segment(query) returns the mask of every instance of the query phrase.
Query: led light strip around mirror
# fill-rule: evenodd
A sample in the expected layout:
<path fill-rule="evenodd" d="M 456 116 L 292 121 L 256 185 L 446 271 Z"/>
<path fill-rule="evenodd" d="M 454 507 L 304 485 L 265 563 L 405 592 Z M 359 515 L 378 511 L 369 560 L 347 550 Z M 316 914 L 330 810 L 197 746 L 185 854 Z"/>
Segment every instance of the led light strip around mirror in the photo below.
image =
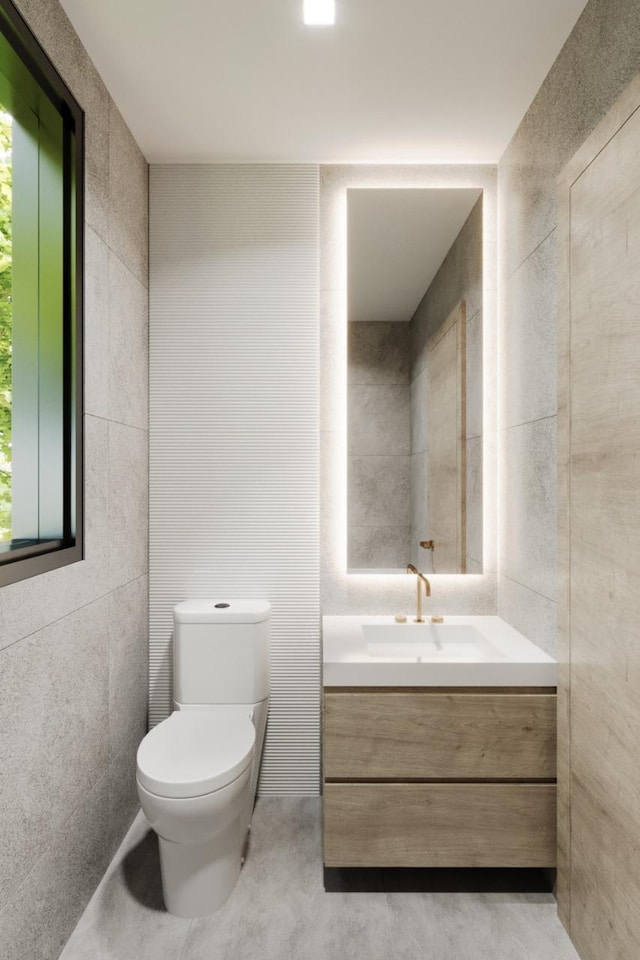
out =
<path fill-rule="evenodd" d="M 446 607 L 452 596 L 466 609 L 457 612 L 494 611 L 497 540 L 497 351 L 497 222 L 496 169 L 492 166 L 437 165 L 396 166 L 372 165 L 321 166 L 320 213 L 321 389 L 321 496 L 324 612 L 348 612 L 365 607 L 373 613 L 379 591 L 384 588 L 384 613 L 392 597 L 404 598 L 406 583 L 394 573 L 347 574 L 347 189 L 409 189 L 480 188 L 483 192 L 483 569 L 479 574 L 436 574 L 433 578 Z"/>

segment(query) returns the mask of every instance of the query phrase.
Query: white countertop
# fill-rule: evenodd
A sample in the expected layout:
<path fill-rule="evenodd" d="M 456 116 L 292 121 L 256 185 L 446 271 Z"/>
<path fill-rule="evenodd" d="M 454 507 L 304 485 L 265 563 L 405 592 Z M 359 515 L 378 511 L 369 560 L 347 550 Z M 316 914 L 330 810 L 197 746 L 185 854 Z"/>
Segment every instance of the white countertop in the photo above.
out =
<path fill-rule="evenodd" d="M 407 643 L 412 643 L 421 627 L 410 622 L 398 626 L 397 634 L 401 656 L 371 655 L 363 630 L 362 625 L 395 626 L 394 616 L 327 616 L 323 617 L 323 686 L 473 686 L 556 687 L 556 661 L 498 616 L 446 616 L 443 625 L 474 627 L 482 636 L 482 658 L 478 660 L 448 659 L 441 653 L 437 661 L 407 655 Z M 386 643 L 375 648 L 388 653 L 392 644 Z"/>

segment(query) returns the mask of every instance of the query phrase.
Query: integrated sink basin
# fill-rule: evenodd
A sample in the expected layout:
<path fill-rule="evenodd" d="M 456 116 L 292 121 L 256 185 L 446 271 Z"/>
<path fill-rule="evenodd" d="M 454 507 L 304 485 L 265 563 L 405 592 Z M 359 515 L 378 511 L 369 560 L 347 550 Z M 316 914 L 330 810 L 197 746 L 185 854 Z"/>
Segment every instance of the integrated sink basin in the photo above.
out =
<path fill-rule="evenodd" d="M 556 687 L 556 661 L 498 616 L 447 616 L 443 623 L 396 623 L 391 616 L 325 616 L 323 620 L 323 677 L 325 687 L 439 687 Z"/>
<path fill-rule="evenodd" d="M 412 660 L 418 662 L 430 661 L 475 663 L 503 657 L 499 650 L 474 626 L 465 624 L 374 624 L 369 623 L 361 625 L 369 657 L 378 658 Z"/>

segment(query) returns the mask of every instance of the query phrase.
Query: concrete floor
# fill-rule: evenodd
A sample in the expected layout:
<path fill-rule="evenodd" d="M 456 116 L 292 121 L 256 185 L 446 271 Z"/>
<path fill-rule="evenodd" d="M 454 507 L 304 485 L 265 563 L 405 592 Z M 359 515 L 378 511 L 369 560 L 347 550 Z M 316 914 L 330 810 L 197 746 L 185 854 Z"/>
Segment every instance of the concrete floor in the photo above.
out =
<path fill-rule="evenodd" d="M 298 960 L 577 960 L 578 956 L 557 918 L 555 902 L 551 893 L 490 892 L 415 892 L 416 874 L 405 892 L 392 892 L 384 872 L 368 874 L 367 886 L 380 892 L 355 892 L 347 877 L 340 892 L 325 892 L 323 881 L 319 798 L 262 798 L 254 814 L 251 849 L 238 884 L 228 902 L 212 917 L 189 921 L 172 917 L 164 911 L 160 886 L 157 841 L 140 813 L 61 955 L 61 960 Z"/>

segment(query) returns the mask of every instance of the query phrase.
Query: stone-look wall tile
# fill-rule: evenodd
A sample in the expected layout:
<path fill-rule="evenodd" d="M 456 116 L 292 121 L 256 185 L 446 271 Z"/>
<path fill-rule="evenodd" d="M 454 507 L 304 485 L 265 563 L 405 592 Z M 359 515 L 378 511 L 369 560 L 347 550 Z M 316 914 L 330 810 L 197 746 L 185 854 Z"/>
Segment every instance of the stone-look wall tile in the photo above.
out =
<path fill-rule="evenodd" d="M 101 78 L 86 53 L 79 38 L 61 6 L 57 3 L 44 3 L 40 0 L 20 0 L 17 4 L 36 36 L 74 96 L 80 104 L 85 114 L 85 172 L 89 176 L 98 180 L 102 192 L 107 188 L 108 179 L 109 94 Z"/>
<path fill-rule="evenodd" d="M 61 76 L 76 98 L 80 98 L 82 91 L 82 81 L 85 70 L 84 62 L 86 54 L 77 35 L 61 5 L 57 3 L 45 3 L 40 0 L 16 0 L 16 4 L 34 34 Z"/>
<path fill-rule="evenodd" d="M 109 525 L 108 509 L 109 495 L 109 426 L 107 421 L 97 417 L 85 416 L 84 421 L 85 477 L 84 511 L 85 515 L 84 526 L 84 560 L 83 581 L 91 582 L 98 593 L 103 594 L 108 591 Z"/>
<path fill-rule="evenodd" d="M 106 243 L 88 226 L 85 231 L 84 369 L 85 373 L 84 396 L 84 405 L 85 413 L 108 419 L 109 413 L 109 251 Z"/>
<path fill-rule="evenodd" d="M 110 815 L 108 786 L 106 775 L 93 788 L 82 795 L 63 823 L 56 831 L 52 841 L 0 914 L 0 955 L 7 960 L 56 960 L 115 852 L 116 839 Z"/>
<path fill-rule="evenodd" d="M 108 194 L 102 182 L 90 174 L 85 175 L 85 223 L 107 244 L 109 239 L 109 211 Z"/>
<path fill-rule="evenodd" d="M 557 259 L 556 238 L 554 230 L 504 284 L 504 332 L 502 349 L 504 366 L 504 426 L 511 426 L 556 415 L 556 321 Z"/>
<path fill-rule="evenodd" d="M 350 525 L 348 535 L 348 563 L 349 569 L 389 569 L 404 568 L 409 560 L 409 540 L 410 532 L 408 527 L 395 526 L 391 527 L 359 527 Z"/>
<path fill-rule="evenodd" d="M 408 323 L 362 321 L 348 324 L 348 384 L 409 384 L 410 375 L 410 331 Z"/>
<path fill-rule="evenodd" d="M 121 423 L 146 429 L 148 425 L 148 378 L 146 374 L 146 359 L 148 355 L 148 290 L 122 262 L 116 255 L 110 252 L 108 267 L 108 314 L 109 344 L 108 366 L 109 418 Z"/>
<path fill-rule="evenodd" d="M 357 526 L 409 526 L 410 468 L 410 457 L 399 457 L 369 456 L 369 457 L 349 457 L 348 486 L 348 512 L 350 524 Z"/>
<path fill-rule="evenodd" d="M 481 436 L 466 441 L 466 554 L 482 565 L 483 555 L 483 446 Z"/>
<path fill-rule="evenodd" d="M 147 274 L 147 167 L 110 100 L 109 94 L 57 0 L 19 0 L 19 8 L 85 112 L 85 505 L 85 560 L 0 589 L 0 680 L 0 798 L 5 826 L 0 871 L 0 954 L 8 960 L 55 960 L 135 813 L 135 748 L 144 728 L 146 636 L 146 592 L 138 583 L 109 598 L 108 589 L 147 572 L 146 504 L 147 500 L 146 432 L 108 422 L 123 415 L 122 405 L 113 410 L 109 393 L 110 354 L 124 359 L 126 368 L 116 386 L 134 398 L 134 414 L 126 407 L 126 416 L 146 428 L 147 352 L 144 344 Z M 138 278 L 118 292 L 121 310 L 115 319 L 109 313 L 109 245 Z M 110 431 L 116 462 L 110 469 Z M 114 685 L 109 695 L 109 667 Z"/>
<path fill-rule="evenodd" d="M 427 614 L 460 615 L 463 609 L 465 615 L 496 615 L 495 601 L 496 577 L 485 570 L 481 577 L 457 576 L 440 576 L 432 585 L 432 596 L 426 603 Z M 403 574 L 385 576 L 384 581 L 374 576 L 361 576 L 353 575 L 348 578 L 348 612 L 360 611 L 370 615 L 386 615 L 403 612 L 408 613 L 416 609 L 416 586 L 414 577 Z M 419 566 L 428 573 L 428 563 L 424 559 L 424 550 Z"/>
<path fill-rule="evenodd" d="M 410 378 L 413 383 L 426 369 L 428 360 L 428 343 L 433 331 L 428 310 L 419 308 L 424 302 L 424 298 L 409 325 L 410 329 L 411 350 L 410 348 L 411 367 Z"/>
<path fill-rule="evenodd" d="M 502 574 L 551 600 L 556 600 L 557 586 L 556 555 L 556 419 L 554 417 L 504 430 L 503 449 L 504 462 L 508 465 L 503 489 L 501 539 Z"/>
<path fill-rule="evenodd" d="M 347 550 L 346 543 L 348 527 L 347 515 L 344 511 L 344 479 L 332 465 L 338 460 L 336 449 L 346 444 L 346 432 L 336 433 L 321 430 L 320 435 L 320 557 L 322 581 L 324 585 L 324 602 L 328 604 L 327 609 L 337 614 L 348 613 L 345 571 L 347 564 Z M 344 535 L 345 550 L 338 552 L 332 548 L 334 541 Z"/>
<path fill-rule="evenodd" d="M 143 285 L 148 286 L 148 166 L 116 106 L 111 101 L 109 115 L 109 244 L 111 248 Z"/>
<path fill-rule="evenodd" d="M 467 319 L 466 332 L 466 433 L 467 439 L 474 437 L 481 437 L 483 433 L 483 313 L 480 309 L 474 316 Z"/>
<path fill-rule="evenodd" d="M 535 643 L 551 656 L 557 657 L 557 606 L 556 602 L 535 592 L 507 577 L 499 576 L 499 595 L 498 615 L 512 625 L 531 641 Z"/>
<path fill-rule="evenodd" d="M 179 960 L 191 921 L 173 916 L 164 909 L 160 879 L 160 868 L 157 840 L 141 812 L 132 825 L 59 959 L 61 960 Z"/>
<path fill-rule="evenodd" d="M 3 841 L 0 852 L 0 904 L 4 904 L 23 880 L 41 854 L 53 841 L 72 808 L 88 794 L 106 768 L 108 756 L 108 600 L 101 599 L 4 650 L 0 655 L 0 757 L 0 805 L 3 812 Z"/>
<path fill-rule="evenodd" d="M 148 569 L 148 437 L 145 431 L 110 421 L 109 428 L 109 557 L 110 583 L 113 588 L 146 574 Z"/>
<path fill-rule="evenodd" d="M 428 341 L 462 299 L 466 302 L 466 318 L 474 316 L 483 306 L 483 203 L 481 197 L 474 207 L 419 305 L 410 323 L 412 344 L 411 348 L 412 380 L 419 376 L 426 366 Z"/>
<path fill-rule="evenodd" d="M 640 7 L 635 0 L 590 0 L 530 107 L 500 163 L 499 172 L 502 210 L 504 215 L 501 232 L 504 239 L 503 262 L 506 276 L 510 276 L 556 226 L 556 177 L 638 71 L 638 38 L 640 34 Z"/>
<path fill-rule="evenodd" d="M 117 830 L 117 839 L 119 839 L 140 810 L 140 805 L 137 790 L 136 767 L 137 750 L 143 735 L 146 731 L 146 716 L 144 730 L 137 729 L 128 739 L 118 754 L 112 761 L 107 772 L 109 813 L 111 822 Z M 146 702 L 146 690 L 144 690 L 145 700 Z"/>
<path fill-rule="evenodd" d="M 427 475 L 428 435 L 428 342 L 461 300 L 465 300 L 467 321 L 466 330 L 466 437 L 476 437 L 474 460 L 470 466 L 472 473 L 467 478 L 468 492 L 473 498 L 471 532 L 474 553 L 477 549 L 482 560 L 482 478 L 475 475 L 474 468 L 481 469 L 483 420 L 482 401 L 483 355 L 482 330 L 483 278 L 483 201 L 481 197 L 477 202 L 418 307 L 410 323 L 412 351 L 411 415 L 412 423 L 412 556 L 421 560 L 414 540 L 426 538 L 428 529 Z M 416 453 L 426 451 L 422 459 L 416 459 Z"/>
<path fill-rule="evenodd" d="M 428 376 L 425 369 L 411 384 L 411 455 L 427 452 L 428 446 Z"/>
<path fill-rule="evenodd" d="M 108 590 L 108 518 L 107 513 L 108 491 L 108 422 L 87 415 L 84 419 L 85 430 L 85 558 L 83 562 L 54 570 L 46 574 L 3 587 L 0 591 L 0 650 L 58 620 L 96 599 Z"/>
<path fill-rule="evenodd" d="M 501 288 L 503 304 L 501 326 L 503 360 L 500 375 L 503 381 L 502 420 L 507 426 L 542 417 L 554 418 L 556 407 L 555 361 L 556 309 L 555 231 L 557 222 L 557 175 L 637 73 L 640 41 L 640 7 L 635 0 L 590 0 L 499 163 Z M 515 597 L 514 581 L 520 584 L 516 597 L 527 607 L 525 589 L 550 601 L 555 600 L 555 531 L 553 518 L 544 521 L 544 530 L 536 534 L 530 562 L 516 536 L 507 534 L 514 507 L 510 493 L 501 505 L 500 526 L 503 532 L 500 587 Z M 537 460 L 534 466 L 520 458 L 512 463 L 505 448 L 503 460 L 504 488 L 511 492 L 521 485 L 528 489 L 534 473 L 538 490 L 556 491 L 555 451 L 550 444 L 547 466 Z M 500 601 L 502 614 L 518 627 L 521 621 L 515 603 L 505 597 Z M 540 644 L 550 643 L 551 628 L 542 632 Z M 547 576 L 541 576 L 540 563 L 548 563 Z M 540 542 L 549 538 L 549 545 L 543 549 Z"/>
<path fill-rule="evenodd" d="M 107 193 L 109 172 L 109 121 L 110 99 L 107 89 L 94 66 L 85 56 L 83 60 L 82 92 L 78 94 L 82 99 L 83 108 L 85 112 L 85 173 L 99 182 L 103 193 Z"/>
<path fill-rule="evenodd" d="M 410 499 L 410 513 L 412 530 L 418 533 L 417 540 L 429 539 L 428 492 L 428 453 L 422 452 L 411 456 L 411 469 L 410 482 L 411 486 Z"/>
<path fill-rule="evenodd" d="M 408 384 L 400 385 L 350 384 L 348 388 L 348 456 L 369 456 L 374 455 L 397 456 L 409 456 L 411 448 L 410 423 L 410 389 Z"/>
<path fill-rule="evenodd" d="M 148 600 L 147 577 L 142 577 L 113 591 L 109 596 L 109 745 L 111 761 L 131 740 L 139 742 L 146 733 L 148 660 L 147 652 L 148 636 L 147 612 Z"/>

